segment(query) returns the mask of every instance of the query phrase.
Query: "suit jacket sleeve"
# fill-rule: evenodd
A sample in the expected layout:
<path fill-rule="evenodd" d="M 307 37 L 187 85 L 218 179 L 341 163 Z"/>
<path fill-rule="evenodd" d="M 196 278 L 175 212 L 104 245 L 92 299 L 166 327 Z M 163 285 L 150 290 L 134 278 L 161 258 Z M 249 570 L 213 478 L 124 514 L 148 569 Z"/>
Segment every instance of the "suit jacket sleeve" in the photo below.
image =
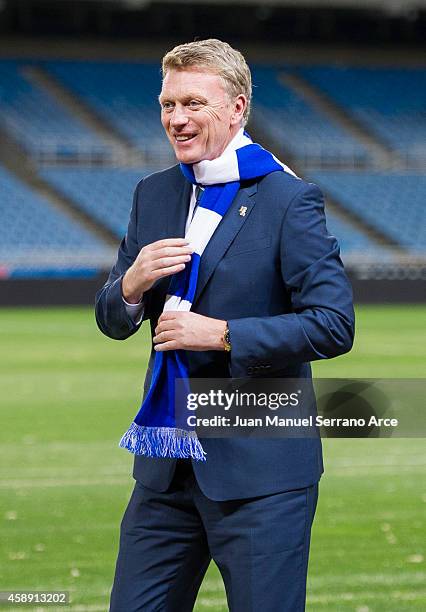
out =
<path fill-rule="evenodd" d="M 144 296 L 144 310 L 143 319 L 137 323 L 129 316 L 122 298 L 122 281 L 125 273 L 135 260 L 140 250 L 138 245 L 136 232 L 137 224 L 138 195 L 143 181 L 141 181 L 135 191 L 127 232 L 119 247 L 117 260 L 110 273 L 108 280 L 96 296 L 95 315 L 98 326 L 104 334 L 114 339 L 126 339 L 138 330 L 143 320 L 149 317 L 149 306 L 150 296 L 148 291 Z"/>
<path fill-rule="evenodd" d="M 351 350 L 354 334 L 354 315 L 352 303 L 352 292 L 340 259 L 338 242 L 327 231 L 325 220 L 323 196 L 317 186 L 304 183 L 304 187 L 297 193 L 287 208 L 281 227 L 281 242 L 280 252 L 282 277 L 285 287 L 291 294 L 292 312 L 275 316 L 241 318 L 228 321 L 232 346 L 230 357 L 230 368 L 232 377 L 244 377 L 261 370 L 265 376 L 264 366 L 272 371 L 282 369 L 297 363 L 333 357 Z"/>

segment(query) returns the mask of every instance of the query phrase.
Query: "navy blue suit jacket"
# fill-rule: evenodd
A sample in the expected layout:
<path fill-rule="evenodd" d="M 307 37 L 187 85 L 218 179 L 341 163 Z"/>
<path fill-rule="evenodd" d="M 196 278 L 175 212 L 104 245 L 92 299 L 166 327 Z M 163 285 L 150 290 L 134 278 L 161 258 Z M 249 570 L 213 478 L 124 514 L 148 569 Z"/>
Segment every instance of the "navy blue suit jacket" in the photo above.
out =
<path fill-rule="evenodd" d="M 208 316 L 228 321 L 232 346 L 232 352 L 187 352 L 191 377 L 274 377 L 309 378 L 311 374 L 309 361 L 333 357 L 351 350 L 354 332 L 354 318 L 351 289 L 340 260 L 338 242 L 327 232 L 322 195 L 318 187 L 283 172 L 274 172 L 257 181 L 244 183 L 206 248 L 202 257 L 193 311 Z M 321 441 L 315 438 L 260 439 L 238 438 L 234 439 L 203 439 L 203 446 L 208 456 L 205 463 L 194 461 L 193 468 L 200 488 L 210 499 L 223 500 L 253 497 L 308 486 L 318 481 L 323 471 Z M 192 186 L 183 176 L 178 165 L 143 179 L 136 188 L 127 234 L 120 246 L 117 260 L 106 283 L 96 296 L 96 318 L 102 332 L 114 339 L 126 339 L 140 328 L 127 315 L 121 292 L 122 277 L 143 246 L 163 238 L 183 237 Z M 158 491 L 166 491 L 173 476 L 176 460 L 135 456 L 134 477 L 148 487 Z M 150 319 L 152 331 L 162 311 L 169 281 L 168 277 L 156 283 L 144 297 L 145 306 L 144 319 Z M 149 389 L 153 358 L 152 353 L 143 390 Z M 241 205 L 247 208 L 245 216 L 238 214 Z"/>

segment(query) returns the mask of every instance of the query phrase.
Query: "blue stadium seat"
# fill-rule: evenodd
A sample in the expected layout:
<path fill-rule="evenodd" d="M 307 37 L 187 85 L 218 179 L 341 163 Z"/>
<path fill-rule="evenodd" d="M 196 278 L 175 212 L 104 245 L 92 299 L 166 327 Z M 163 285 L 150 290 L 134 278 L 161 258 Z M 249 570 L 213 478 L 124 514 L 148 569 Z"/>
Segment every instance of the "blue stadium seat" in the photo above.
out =
<path fill-rule="evenodd" d="M 157 99 L 161 89 L 161 78 L 158 64 L 122 62 L 68 61 L 50 61 L 43 64 L 45 69 L 82 100 L 117 132 L 139 150 L 154 158 L 160 156 L 171 160 L 172 156 L 170 147 L 160 122 L 160 109 Z"/>
<path fill-rule="evenodd" d="M 13 266 L 19 261 L 19 267 L 27 268 L 44 266 L 51 270 L 63 266 L 60 262 L 69 261 L 80 262 L 69 266 L 73 268 L 78 267 L 86 270 L 93 267 L 93 261 L 110 261 L 110 249 L 90 232 L 82 226 L 65 215 L 35 193 L 7 170 L 0 166 L 0 266 Z"/>
<path fill-rule="evenodd" d="M 40 172 L 41 176 L 60 192 L 75 202 L 75 204 L 88 214 L 101 225 L 113 232 L 120 239 L 126 232 L 134 190 L 138 182 L 149 173 L 148 169 L 139 170 L 135 169 L 93 168 L 71 167 L 62 168 L 54 167 L 45 167 Z"/>
<path fill-rule="evenodd" d="M 381 258 L 386 250 L 382 247 L 374 242 L 365 234 L 355 228 L 350 224 L 339 217 L 327 211 L 327 225 L 329 232 L 336 237 L 340 245 L 343 259 L 345 260 L 351 256 L 368 255 L 373 255 Z"/>
<path fill-rule="evenodd" d="M 424 199 L 426 191 L 426 174 L 420 174 L 412 172 L 396 172 L 392 173 L 380 172 L 310 171 L 310 178 L 345 208 L 356 215 L 366 223 L 411 252 L 426 252 L 426 209 Z"/>
<path fill-rule="evenodd" d="M 350 134 L 319 111 L 313 107 L 311 103 L 282 82 L 279 77 L 282 70 L 278 68 L 254 66 L 253 71 L 253 95 L 254 101 L 253 114 L 257 127 L 272 140 L 284 148 L 300 162 L 311 165 L 327 164 L 339 165 L 343 163 L 357 164 L 366 162 L 371 158 L 366 148 Z"/>
<path fill-rule="evenodd" d="M 29 153 L 35 155 L 38 159 L 61 158 L 66 159 L 76 157 L 102 158 L 108 153 L 107 144 L 81 122 L 73 116 L 55 99 L 47 92 L 30 81 L 24 74 L 25 67 L 35 65 L 35 62 L 22 62 L 11 60 L 0 60 L 0 125 Z"/>
<path fill-rule="evenodd" d="M 356 120 L 362 124 L 380 141 L 401 154 L 407 162 L 426 161 L 426 70 L 422 68 L 399 68 L 316 66 L 298 67 L 298 73 L 342 107 Z"/>
<path fill-rule="evenodd" d="M 51 61 L 44 64 L 45 68 L 65 86 L 77 95 L 127 140 L 153 160 L 159 156 L 172 160 L 172 154 L 159 119 L 159 108 L 156 100 L 161 88 L 161 79 L 158 65 L 146 63 L 112 62 Z M 356 163 L 370 159 L 367 149 L 348 133 L 312 107 L 309 103 L 279 81 L 277 69 L 254 67 L 253 72 L 255 86 L 254 93 L 254 115 L 260 125 L 271 132 L 270 136 L 283 144 L 294 155 L 300 158 L 321 159 L 331 163 L 339 163 L 343 160 Z"/>
<path fill-rule="evenodd" d="M 141 178 L 148 174 L 148 170 L 100 168 L 87 169 L 78 167 L 70 168 L 52 168 L 41 169 L 41 176 L 62 193 L 73 200 L 77 205 L 99 223 L 113 232 L 120 238 L 125 234 L 127 227 L 134 189 Z M 369 238 L 336 216 L 328 214 L 328 226 L 330 230 L 338 239 L 341 244 L 344 255 L 350 255 L 357 251 L 370 252 L 381 250 Z"/>

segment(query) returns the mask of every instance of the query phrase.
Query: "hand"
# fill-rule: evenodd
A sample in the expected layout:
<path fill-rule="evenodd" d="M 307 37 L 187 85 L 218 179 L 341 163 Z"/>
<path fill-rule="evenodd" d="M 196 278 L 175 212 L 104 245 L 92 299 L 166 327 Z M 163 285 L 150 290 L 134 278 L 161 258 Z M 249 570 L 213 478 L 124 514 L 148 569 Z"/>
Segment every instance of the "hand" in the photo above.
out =
<path fill-rule="evenodd" d="M 150 289 L 157 279 L 164 277 L 169 276 L 181 271 L 185 268 L 185 264 L 190 261 L 193 249 L 189 247 L 189 242 L 181 238 L 171 238 L 157 241 L 142 248 L 133 264 L 127 271 L 123 278 L 122 287 L 123 298 L 130 303 L 139 303 L 144 293 Z"/>
<path fill-rule="evenodd" d="M 226 321 L 212 318 L 191 312 L 167 311 L 169 312 L 163 312 L 158 321 L 153 340 L 155 351 L 164 351 L 181 349 L 194 351 L 217 350 L 224 350 L 223 336 L 226 326 Z"/>

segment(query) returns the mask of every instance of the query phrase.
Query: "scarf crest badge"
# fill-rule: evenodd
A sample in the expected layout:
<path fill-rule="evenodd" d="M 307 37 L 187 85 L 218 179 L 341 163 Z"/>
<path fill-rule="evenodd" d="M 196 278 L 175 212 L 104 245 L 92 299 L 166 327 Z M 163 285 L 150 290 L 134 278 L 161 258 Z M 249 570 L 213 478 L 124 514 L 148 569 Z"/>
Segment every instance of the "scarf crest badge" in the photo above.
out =
<path fill-rule="evenodd" d="M 213 160 L 204 160 L 192 165 L 179 164 L 184 175 L 192 184 L 204 186 L 204 192 L 185 236 L 195 250 L 184 270 L 172 276 L 168 290 L 163 311 L 190 311 L 196 290 L 199 267 L 204 250 L 219 224 L 229 209 L 240 187 L 241 181 L 259 178 L 276 171 L 285 171 L 295 176 L 291 170 L 271 153 L 252 141 L 248 134 L 242 131 L 235 138 L 238 148 L 228 146 L 221 156 Z M 150 387 L 141 407 L 127 431 L 123 435 L 119 445 L 134 454 L 152 457 L 187 458 L 206 462 L 206 454 L 195 430 L 188 427 L 186 423 L 176 422 L 175 408 L 176 396 L 175 382 L 178 378 L 183 382 L 179 394 L 180 401 L 182 391 L 190 392 L 188 378 L 188 367 L 185 350 L 156 352 Z M 241 207 L 238 214 L 244 216 L 246 211 Z"/>

